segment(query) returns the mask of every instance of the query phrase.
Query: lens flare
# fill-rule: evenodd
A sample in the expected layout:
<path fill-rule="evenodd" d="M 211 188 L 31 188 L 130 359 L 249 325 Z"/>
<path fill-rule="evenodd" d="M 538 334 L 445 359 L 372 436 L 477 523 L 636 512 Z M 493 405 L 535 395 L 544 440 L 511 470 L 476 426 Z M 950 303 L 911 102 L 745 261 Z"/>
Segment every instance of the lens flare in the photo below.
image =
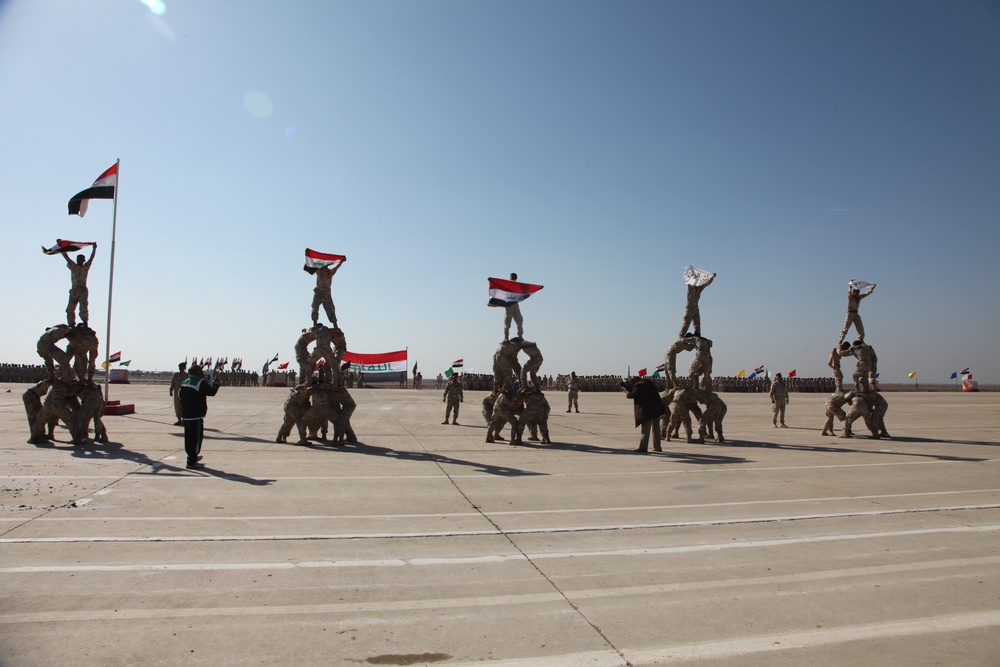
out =
<path fill-rule="evenodd" d="M 166 10 L 166 6 L 163 0 L 140 0 L 141 4 L 145 5 L 152 13 L 158 16 L 162 16 Z"/>
<path fill-rule="evenodd" d="M 273 104 L 269 96 L 259 91 L 249 91 L 244 97 L 244 106 L 249 113 L 256 118 L 263 119 L 270 117 L 273 111 Z"/>

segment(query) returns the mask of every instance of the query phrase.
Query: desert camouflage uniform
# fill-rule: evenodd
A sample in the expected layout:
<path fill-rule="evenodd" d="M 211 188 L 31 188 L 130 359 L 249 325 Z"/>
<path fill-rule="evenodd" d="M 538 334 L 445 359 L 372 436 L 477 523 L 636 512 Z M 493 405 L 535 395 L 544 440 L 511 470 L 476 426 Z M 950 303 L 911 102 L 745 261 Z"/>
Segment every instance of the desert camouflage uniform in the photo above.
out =
<path fill-rule="evenodd" d="M 498 433 L 504 421 L 509 422 L 511 429 L 510 444 L 521 444 L 521 423 L 515 411 L 519 407 L 519 402 L 512 393 L 501 393 L 494 404 L 493 417 L 494 428 L 492 429 L 493 433 Z M 493 442 L 496 437 L 488 431 L 487 438 L 487 442 Z"/>
<path fill-rule="evenodd" d="M 68 252 L 63 254 L 71 273 L 71 287 L 69 291 L 69 302 L 66 310 L 67 316 L 67 323 L 71 326 L 75 326 L 77 306 L 79 306 L 80 318 L 85 326 L 89 320 L 89 312 L 88 308 L 89 294 L 87 283 L 88 274 L 96 253 L 96 246 L 89 259 L 82 264 L 78 264 L 69 258 Z"/>
<path fill-rule="evenodd" d="M 73 377 L 69 355 L 55 344 L 68 336 L 73 329 L 68 325 L 61 324 L 47 329 L 38 340 L 37 347 L 37 354 L 43 358 L 50 379 L 56 380 L 55 363 L 59 364 L 61 380 L 71 381 Z"/>
<path fill-rule="evenodd" d="M 94 425 L 94 440 L 100 442 L 108 442 L 108 436 L 107 431 L 102 419 L 105 413 L 105 402 L 101 390 L 91 382 L 82 386 L 79 391 L 80 406 L 77 411 L 77 421 L 76 430 L 79 440 L 73 442 L 81 442 L 87 438 L 91 421 Z"/>
<path fill-rule="evenodd" d="M 869 429 L 873 435 L 877 435 L 870 421 L 870 411 L 867 403 L 861 395 L 855 395 L 850 403 L 851 409 L 845 416 L 843 432 L 840 437 L 843 438 L 849 438 L 853 437 L 852 425 L 857 419 L 861 418 Z"/>
<path fill-rule="evenodd" d="M 691 404 L 695 402 L 693 394 L 693 390 L 678 388 L 675 392 L 669 408 L 671 414 L 667 429 L 666 441 L 671 441 L 672 435 L 676 434 L 679 438 L 679 429 L 682 422 L 686 432 L 687 442 L 694 442 L 692 435 L 692 425 L 689 411 Z"/>
<path fill-rule="evenodd" d="M 537 373 L 542 366 L 543 358 L 536 343 L 527 341 L 522 341 L 520 347 L 527 355 L 528 359 L 521 371 L 520 376 L 522 387 L 526 386 L 529 373 L 533 385 L 538 389 L 542 388 Z"/>
<path fill-rule="evenodd" d="M 313 392 L 309 386 L 301 384 L 292 388 L 289 395 L 284 404 L 284 420 L 275 441 L 279 443 L 287 442 L 287 438 L 290 434 L 293 425 L 297 427 L 299 434 L 299 444 L 305 444 L 307 440 L 305 417 L 310 408 L 310 400 Z"/>
<path fill-rule="evenodd" d="M 713 430 L 718 443 L 725 442 L 722 427 L 722 423 L 728 409 L 724 401 L 715 393 L 709 390 L 696 390 L 695 395 L 698 401 L 705 405 L 705 409 L 699 421 L 699 442 L 703 444 L 707 433 L 711 436 Z"/>
<path fill-rule="evenodd" d="M 570 377 L 568 384 L 568 406 L 567 413 L 571 412 L 571 408 L 575 410 L 579 414 L 578 403 L 578 399 L 580 387 L 580 381 L 573 371 Z"/>
<path fill-rule="evenodd" d="M 785 427 L 785 413 L 786 405 L 789 401 L 789 397 L 788 390 L 783 378 L 776 378 L 771 387 L 769 394 L 773 405 L 773 410 L 772 423 L 776 428 L 780 424 L 781 427 Z"/>
<path fill-rule="evenodd" d="M 316 340 L 316 332 L 312 329 L 304 329 L 297 341 L 294 347 L 294 351 L 298 365 L 300 370 L 299 377 L 301 383 L 308 383 L 312 376 L 314 365 L 310 365 L 310 354 L 307 346 Z"/>
<path fill-rule="evenodd" d="M 504 334 L 504 340 L 508 339 L 510 326 L 512 320 L 517 324 L 517 336 L 519 337 L 523 336 L 523 319 L 519 307 L 519 303 L 514 303 L 505 307 Z"/>
<path fill-rule="evenodd" d="M 693 338 L 695 347 L 695 356 L 689 371 L 689 387 L 695 389 L 703 389 L 708 391 L 712 391 L 712 381 L 711 376 L 713 361 L 711 353 L 712 341 L 706 338 L 696 336 Z M 702 379 L 699 387 L 699 378 Z"/>
<path fill-rule="evenodd" d="M 316 343 L 314 348 L 307 361 L 313 368 L 321 358 L 325 362 L 320 368 L 319 374 L 322 381 L 327 382 L 335 375 L 339 373 L 339 366 L 335 357 L 332 345 L 333 334 L 334 330 L 321 324 L 316 324 L 312 329 L 316 339 Z"/>
<path fill-rule="evenodd" d="M 447 402 L 445 419 L 442 423 L 447 425 L 454 410 L 453 424 L 457 424 L 457 418 L 459 414 L 459 404 L 464 401 L 464 394 L 460 379 L 458 374 L 453 374 L 446 385 L 443 394 L 443 402 Z"/>
<path fill-rule="evenodd" d="M 336 270 L 324 266 L 317 269 L 315 275 L 317 284 L 314 290 L 314 296 L 311 308 L 311 317 L 314 325 L 318 324 L 319 308 L 322 304 L 330 323 L 333 327 L 337 327 L 337 320 L 335 308 L 332 298 L 332 280 Z"/>
<path fill-rule="evenodd" d="M 96 359 L 98 355 L 99 342 L 96 332 L 87 326 L 78 326 L 73 328 L 67 338 L 69 342 L 66 352 L 68 357 L 72 359 L 73 367 L 76 377 L 80 380 L 92 381 L 96 368 Z"/>
<path fill-rule="evenodd" d="M 694 335 L 700 337 L 701 333 L 700 324 L 700 318 L 699 301 L 701 293 L 714 279 L 714 275 L 703 284 L 699 286 L 691 285 L 687 285 L 687 301 L 684 314 L 683 324 L 679 334 L 680 338 L 684 336 L 693 321 L 694 326 Z"/>
<path fill-rule="evenodd" d="M 877 358 L 872 347 L 864 343 L 853 346 L 851 352 L 856 357 L 857 362 L 853 377 L 856 391 L 867 393 L 870 389 L 870 381 L 873 380 L 877 371 Z"/>
<path fill-rule="evenodd" d="M 879 438 L 883 437 L 890 438 L 884 423 L 884 417 L 888 408 L 888 404 L 885 398 L 878 392 L 874 390 L 864 395 L 869 407 L 870 421 L 870 427 L 874 432 L 874 437 Z"/>
<path fill-rule="evenodd" d="M 550 406 L 543 393 L 527 385 L 522 391 L 525 406 L 521 416 L 522 425 L 529 429 L 528 441 L 538 441 L 537 431 L 541 431 L 541 444 L 551 444 L 547 422 L 550 412 Z"/>
<path fill-rule="evenodd" d="M 870 295 L 873 291 L 875 286 L 873 284 L 866 293 L 861 293 L 855 294 L 853 289 L 848 288 L 848 310 L 844 326 L 841 331 L 838 343 L 843 342 L 848 330 L 853 323 L 858 335 L 858 339 L 863 341 L 865 334 L 863 324 L 859 314 L 860 301 Z"/>
<path fill-rule="evenodd" d="M 42 380 L 33 386 L 28 388 L 23 394 L 23 401 L 25 408 L 29 426 L 29 430 L 33 430 L 35 422 L 42 409 L 42 398 L 47 393 L 52 381 L 50 380 Z M 47 436 L 52 437 L 52 433 L 50 431 Z"/>
<path fill-rule="evenodd" d="M 169 387 L 168 394 L 172 397 L 174 409 L 177 421 L 174 425 L 182 425 L 182 418 L 179 391 L 181 385 L 188 376 L 188 375 L 183 365 L 179 365 L 179 370 L 172 375 Z"/>
<path fill-rule="evenodd" d="M 517 358 L 519 348 L 517 343 L 505 340 L 500 343 L 500 344 L 494 356 L 494 365 L 495 389 L 502 390 L 512 386 L 514 379 L 519 376 L 521 368 Z"/>
<path fill-rule="evenodd" d="M 682 336 L 675 341 L 669 348 L 665 356 L 665 369 L 668 388 L 677 387 L 676 366 L 676 357 L 682 351 L 690 351 L 695 349 L 695 336 Z"/>
<path fill-rule="evenodd" d="M 843 423 L 846 419 L 846 414 L 843 408 L 844 405 L 849 403 L 855 395 L 853 391 L 846 394 L 840 393 L 833 393 L 826 401 L 826 419 L 821 436 L 834 435 L 833 428 L 834 418 L 838 419 Z"/>

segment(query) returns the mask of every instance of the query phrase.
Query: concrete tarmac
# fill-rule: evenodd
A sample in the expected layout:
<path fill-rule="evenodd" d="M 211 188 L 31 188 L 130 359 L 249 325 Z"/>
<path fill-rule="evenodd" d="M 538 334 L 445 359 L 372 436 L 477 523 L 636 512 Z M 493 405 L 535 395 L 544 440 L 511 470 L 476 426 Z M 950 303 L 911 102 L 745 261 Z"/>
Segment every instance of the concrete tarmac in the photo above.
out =
<path fill-rule="evenodd" d="M 440 390 L 355 390 L 357 446 L 275 444 L 286 389 L 225 387 L 209 402 L 203 471 L 185 470 L 182 436 L 165 386 L 112 386 L 111 397 L 136 404 L 136 414 L 105 419 L 112 443 L 73 446 L 62 427 L 51 445 L 31 446 L 20 395 L 28 385 L 1 385 L 0 409 L 0 665 L 450 665 L 544 666 L 691 665 L 707 666 L 1000 665 L 1000 394 L 888 393 L 887 425 L 893 440 L 821 438 L 825 395 L 792 394 L 785 429 L 773 428 L 766 394 L 727 394 L 726 444 L 664 443 L 664 453 L 634 454 L 639 436 L 623 393 L 583 393 L 580 413 L 565 413 L 566 393 L 550 392 L 552 445 L 486 443 L 480 392 L 466 391 L 458 425 L 441 425 L 445 407 Z"/>

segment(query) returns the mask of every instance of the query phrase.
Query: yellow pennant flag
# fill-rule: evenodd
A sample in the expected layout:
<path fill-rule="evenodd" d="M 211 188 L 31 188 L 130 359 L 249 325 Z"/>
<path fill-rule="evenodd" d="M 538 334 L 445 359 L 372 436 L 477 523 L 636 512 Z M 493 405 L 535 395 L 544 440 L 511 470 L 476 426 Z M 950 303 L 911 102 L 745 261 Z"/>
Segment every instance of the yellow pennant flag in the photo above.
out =
<path fill-rule="evenodd" d="M 736 377 L 741 378 L 745 377 L 745 369 L 740 369 L 736 375 Z"/>
<path fill-rule="evenodd" d="M 908 375 L 908 377 L 912 379 L 916 379 L 917 377 L 917 373 L 915 370 L 914 372 L 910 372 Z"/>

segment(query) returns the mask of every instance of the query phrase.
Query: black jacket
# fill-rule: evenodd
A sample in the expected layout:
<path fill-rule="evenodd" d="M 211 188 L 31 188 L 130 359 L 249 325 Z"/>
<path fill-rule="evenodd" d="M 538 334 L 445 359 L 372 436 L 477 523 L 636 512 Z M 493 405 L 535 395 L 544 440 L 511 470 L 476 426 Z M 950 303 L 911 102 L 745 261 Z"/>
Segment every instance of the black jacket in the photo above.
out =
<path fill-rule="evenodd" d="M 642 378 L 633 384 L 626 394 L 627 398 L 632 398 L 634 402 L 635 426 L 640 426 L 642 422 L 660 417 L 665 411 L 662 400 L 653 382 L 646 378 Z"/>
<path fill-rule="evenodd" d="M 180 400 L 182 420 L 203 419 L 207 412 L 207 397 L 216 395 L 220 385 L 211 383 L 207 379 L 196 376 L 189 376 L 182 384 L 178 391 Z"/>

